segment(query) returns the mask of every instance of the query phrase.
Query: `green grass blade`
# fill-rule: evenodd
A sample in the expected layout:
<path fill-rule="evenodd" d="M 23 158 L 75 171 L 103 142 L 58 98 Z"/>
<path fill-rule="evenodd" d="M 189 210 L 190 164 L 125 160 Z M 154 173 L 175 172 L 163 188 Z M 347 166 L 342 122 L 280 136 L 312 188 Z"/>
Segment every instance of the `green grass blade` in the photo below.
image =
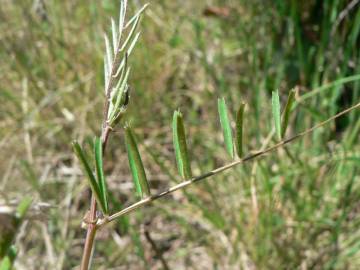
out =
<path fill-rule="evenodd" d="M 20 160 L 20 162 L 21 170 L 25 180 L 27 180 L 34 190 L 40 192 L 40 185 L 39 181 L 38 176 L 37 176 L 33 166 L 27 161 L 25 160 Z"/>
<path fill-rule="evenodd" d="M 179 111 L 175 111 L 173 117 L 173 141 L 178 170 L 183 179 L 188 179 L 192 177 L 192 174 L 190 161 L 188 153 L 186 140 L 185 129 L 182 115 Z"/>
<path fill-rule="evenodd" d="M 100 138 L 96 137 L 95 139 L 94 146 L 95 161 L 98 184 L 100 193 L 101 193 L 102 199 L 104 203 L 104 214 L 108 214 L 108 198 L 106 182 L 103 169 L 103 156 L 102 143 Z"/>
<path fill-rule="evenodd" d="M 243 154 L 243 121 L 244 115 L 245 103 L 241 103 L 236 116 L 236 148 L 238 157 L 241 158 Z"/>
<path fill-rule="evenodd" d="M 299 103 L 303 102 L 307 99 L 311 98 L 325 91 L 326 90 L 332 89 L 338 86 L 340 86 L 348 83 L 355 82 L 360 80 L 360 74 L 350 76 L 341 78 L 313 89 L 300 97 L 298 101 Z"/>
<path fill-rule="evenodd" d="M 82 164 L 86 172 L 89 185 L 102 211 L 105 213 L 105 204 L 102 198 L 100 190 L 95 177 L 87 160 L 85 154 L 83 150 L 77 141 L 74 141 L 73 144 L 74 151 L 78 158 Z"/>
<path fill-rule="evenodd" d="M 278 90 L 272 92 L 272 111 L 274 120 L 275 128 L 276 133 L 279 140 L 281 140 L 281 123 L 280 104 L 280 100 Z"/>
<path fill-rule="evenodd" d="M 281 129 L 281 136 L 283 139 L 284 135 L 285 135 L 289 120 L 292 107 L 295 100 L 295 91 L 296 90 L 292 89 L 289 94 L 288 97 L 287 102 L 284 109 L 282 118 Z"/>
<path fill-rule="evenodd" d="M 175 111 L 173 115 L 172 131 L 173 133 L 173 143 L 175 152 L 175 156 L 178 170 L 180 175 L 184 178 L 183 171 L 183 164 L 180 153 L 180 149 L 178 137 L 177 130 L 177 117 L 178 111 Z"/>
<path fill-rule="evenodd" d="M 219 98 L 218 101 L 218 109 L 220 120 L 221 125 L 223 132 L 224 140 L 227 152 L 233 158 L 234 158 L 233 139 L 231 127 L 230 122 L 228 116 L 228 112 L 226 104 L 224 98 Z"/>
<path fill-rule="evenodd" d="M 128 158 L 131 171 L 138 195 L 142 198 L 146 197 L 151 195 L 149 185 L 146 176 L 145 170 L 142 161 L 133 132 L 129 126 L 126 126 L 125 129 L 126 149 L 127 147 Z"/>

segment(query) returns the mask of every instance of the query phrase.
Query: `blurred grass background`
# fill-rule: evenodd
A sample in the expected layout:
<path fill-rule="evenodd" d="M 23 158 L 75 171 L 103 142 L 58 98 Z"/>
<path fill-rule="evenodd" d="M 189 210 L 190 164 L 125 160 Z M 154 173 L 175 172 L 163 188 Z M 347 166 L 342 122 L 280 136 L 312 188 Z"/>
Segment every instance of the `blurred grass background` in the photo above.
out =
<path fill-rule="evenodd" d="M 222 140 L 216 105 L 217 97 L 224 96 L 234 115 L 241 101 L 247 102 L 245 126 L 245 152 L 256 150 L 262 146 L 272 127 L 270 99 L 273 89 L 279 89 L 284 104 L 289 89 L 296 88 L 301 100 L 293 115 L 288 135 L 297 133 L 359 101 L 360 84 L 360 16 L 359 1 L 337 0 L 276 1 L 217 0 L 200 1 L 152 0 L 140 27 L 143 34 L 131 62 L 132 72 L 130 82 L 132 89 L 131 103 L 127 117 L 136 129 L 145 165 L 154 192 L 163 190 L 178 181 L 173 151 L 170 125 L 173 111 L 180 107 L 185 117 L 194 173 L 199 174 L 229 162 Z M 92 269 L 162 269 L 166 263 L 170 269 L 360 269 L 360 180 L 359 111 L 355 111 L 282 150 L 174 194 L 122 219 L 99 233 Z M 12 207 L 28 194 L 34 199 L 28 218 L 17 233 L 16 246 L 18 250 L 16 269 L 76 269 L 79 265 L 85 233 L 80 224 L 87 209 L 90 195 L 77 161 L 72 152 L 70 142 L 76 138 L 85 144 L 100 133 L 103 101 L 103 33 L 110 30 L 110 18 L 118 15 L 119 1 L 2 0 L 0 7 L 0 175 L 0 205 Z M 105 158 L 105 165 L 112 196 L 111 209 L 116 210 L 135 201 L 122 134 L 121 129 L 113 134 Z M 130 10 L 135 11 L 144 1 L 130 1 Z M 6 220 L 1 218 L 1 227 L 6 228 Z"/>

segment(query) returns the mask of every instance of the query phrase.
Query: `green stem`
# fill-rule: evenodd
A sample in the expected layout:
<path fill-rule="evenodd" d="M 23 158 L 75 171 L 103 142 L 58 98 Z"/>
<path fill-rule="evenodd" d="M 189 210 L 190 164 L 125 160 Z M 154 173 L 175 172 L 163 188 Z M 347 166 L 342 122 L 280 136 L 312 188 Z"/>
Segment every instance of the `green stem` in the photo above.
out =
<path fill-rule="evenodd" d="M 88 270 L 89 268 L 92 256 L 92 252 L 95 244 L 95 238 L 97 230 L 96 219 L 97 221 L 96 212 L 96 202 L 95 197 L 92 193 L 90 210 L 90 214 L 89 218 L 90 222 L 88 226 L 85 242 L 83 252 L 82 260 L 80 270 Z M 102 130 L 102 138 L 101 136 L 103 155 L 104 155 L 106 147 L 111 130 L 109 126 L 105 124 L 104 128 Z M 104 123 L 106 123 L 106 119 L 105 118 Z"/>
<path fill-rule="evenodd" d="M 97 228 L 96 223 L 90 223 L 92 224 L 88 224 L 88 228 L 86 237 L 83 251 L 83 255 L 80 269 L 83 270 L 88 270 L 89 268 L 90 263 L 92 255 L 92 251 L 94 246 L 95 239 Z M 96 217 L 96 202 L 95 197 L 92 193 L 91 203 L 90 218 L 91 221 L 95 221 Z"/>

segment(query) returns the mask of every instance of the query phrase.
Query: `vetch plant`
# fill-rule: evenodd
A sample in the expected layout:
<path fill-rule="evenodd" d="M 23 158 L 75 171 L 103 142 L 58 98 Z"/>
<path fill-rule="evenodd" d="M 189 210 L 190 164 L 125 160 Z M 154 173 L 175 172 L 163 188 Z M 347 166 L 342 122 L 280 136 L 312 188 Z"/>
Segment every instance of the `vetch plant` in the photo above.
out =
<path fill-rule="evenodd" d="M 75 141 L 73 145 L 74 151 L 82 165 L 92 193 L 90 209 L 84 221 L 87 225 L 87 232 L 81 265 L 82 270 L 89 270 L 97 230 L 109 223 L 129 213 L 171 193 L 238 165 L 262 156 L 306 135 L 354 109 L 360 107 L 359 103 L 304 131 L 289 138 L 284 139 L 292 111 L 298 103 L 295 99 L 295 90 L 290 91 L 285 107 L 281 113 L 280 99 L 278 91 L 274 91 L 272 95 L 272 111 L 275 131 L 279 142 L 274 145 L 262 150 L 253 152 L 248 155 L 244 155 L 243 139 L 245 104 L 240 104 L 235 117 L 235 140 L 234 138 L 228 108 L 224 98 L 218 99 L 218 112 L 226 151 L 232 159 L 230 163 L 198 176 L 193 176 L 183 116 L 179 110 L 174 111 L 172 127 L 175 156 L 178 172 L 184 181 L 162 192 L 155 194 L 150 194 L 150 186 L 148 182 L 134 132 L 129 124 L 125 124 L 124 131 L 126 148 L 130 167 L 136 191 L 141 200 L 113 214 L 109 208 L 107 186 L 104 171 L 104 155 L 109 136 L 114 128 L 121 124 L 126 112 L 130 97 L 128 80 L 130 75 L 129 58 L 139 38 L 140 33 L 137 29 L 142 15 L 147 5 L 143 6 L 133 17 L 126 22 L 126 16 L 127 0 L 121 0 L 119 20 L 117 24 L 112 18 L 111 23 L 111 40 L 105 35 L 106 52 L 104 57 L 105 99 L 101 137 L 95 137 L 93 154 L 94 166 L 90 164 L 88 156 L 79 143 Z M 98 206 L 101 212 L 96 211 Z"/>
<path fill-rule="evenodd" d="M 145 5 L 130 19 L 126 23 L 127 0 L 120 1 L 120 9 L 118 23 L 111 19 L 111 42 L 106 34 L 105 39 L 106 51 L 104 57 L 104 84 L 105 99 L 101 137 L 95 138 L 94 145 L 94 156 L 96 168 L 96 175 L 93 170 L 84 151 L 78 142 L 73 142 L 74 151 L 81 162 L 86 173 L 89 185 L 92 191 L 92 196 L 90 210 L 88 215 L 86 215 L 85 222 L 88 226 L 81 266 L 81 269 L 89 269 L 92 251 L 97 228 L 96 224 L 97 218 L 97 206 L 99 206 L 102 213 L 106 218 L 109 214 L 107 189 L 105 177 L 103 170 L 103 158 L 110 133 L 113 128 L 119 123 L 126 111 L 130 96 L 129 89 L 128 80 L 130 73 L 130 68 L 128 64 L 128 60 L 137 42 L 140 35 L 137 29 L 140 19 L 147 5 Z M 149 195 L 149 189 L 145 190 L 144 182 L 146 178 L 137 149 L 135 140 L 130 130 L 127 128 L 127 141 L 130 163 L 139 194 L 144 194 Z"/>

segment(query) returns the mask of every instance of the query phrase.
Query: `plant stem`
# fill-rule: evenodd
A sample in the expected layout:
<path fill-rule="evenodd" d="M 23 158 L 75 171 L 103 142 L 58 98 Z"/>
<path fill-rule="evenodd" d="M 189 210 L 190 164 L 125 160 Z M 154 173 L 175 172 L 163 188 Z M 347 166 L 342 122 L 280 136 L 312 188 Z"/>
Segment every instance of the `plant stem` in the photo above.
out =
<path fill-rule="evenodd" d="M 96 224 L 96 202 L 95 197 L 92 193 L 91 199 L 90 216 L 90 218 L 89 216 L 91 222 L 88 225 L 88 227 L 85 242 L 83 251 L 83 255 L 80 269 L 83 270 L 88 270 L 91 259 L 92 250 L 94 245 L 94 241 L 96 234 L 97 229 Z"/>
<path fill-rule="evenodd" d="M 92 194 L 91 199 L 90 214 L 89 218 L 90 222 L 89 221 L 85 242 L 83 252 L 82 260 L 80 270 L 88 270 L 89 268 L 92 256 L 92 251 L 94 247 L 95 242 L 95 238 L 97 230 L 97 226 L 96 223 L 97 219 L 96 212 L 96 202 L 94 194 Z M 106 147 L 111 130 L 111 129 L 106 123 L 106 118 L 105 118 L 102 130 L 102 135 L 101 135 L 103 155 L 104 155 Z M 105 106 L 105 110 L 107 110 L 108 106 Z"/>
<path fill-rule="evenodd" d="M 112 32 L 114 47 L 108 45 L 108 38 L 105 36 L 106 49 L 107 59 L 111 59 L 113 54 L 114 53 L 113 59 L 108 61 L 108 64 L 105 60 L 105 76 L 110 76 L 106 81 L 105 90 L 105 100 L 103 110 L 103 119 L 101 131 L 102 157 L 104 157 L 105 151 L 109 136 L 112 130 L 111 123 L 107 122 L 114 120 L 109 118 L 109 112 L 112 96 L 112 92 L 114 89 L 114 85 L 117 85 L 122 79 L 118 77 L 117 72 L 120 67 L 121 63 L 120 64 L 121 57 L 125 57 L 122 63 L 126 65 L 127 58 L 136 42 L 138 37 L 139 33 L 133 38 L 128 48 L 128 50 L 124 51 L 128 44 L 140 18 L 140 14 L 145 9 L 147 5 L 144 5 L 142 9 L 123 27 L 124 19 L 125 20 L 127 0 L 121 0 L 119 30 L 116 30 L 117 27 L 113 28 L 114 24 L 112 20 Z M 96 200 L 94 194 L 91 195 L 91 202 L 88 226 L 83 253 L 81 266 L 80 270 L 88 270 L 89 268 L 92 255 L 92 251 L 95 244 L 95 239 L 97 228 L 97 222 L 98 220 L 96 208 Z M 133 22 L 135 23 L 132 27 L 128 36 L 122 46 L 121 32 Z M 126 75 L 120 85 L 125 85 L 127 88 L 127 77 Z M 108 73 L 108 65 L 111 65 L 111 71 Z M 116 118 L 120 119 L 120 113 Z M 127 103 L 122 104 L 126 107 Z M 113 48 L 115 52 L 111 52 Z M 127 66 L 123 66 L 124 70 Z M 127 72 L 128 75 L 129 70 Z"/>
<path fill-rule="evenodd" d="M 168 270 L 170 269 L 166 261 L 163 256 L 162 252 L 157 246 L 155 242 L 152 238 L 148 229 L 149 228 L 145 228 L 144 233 L 146 240 L 148 241 L 155 252 L 156 256 L 160 261 L 162 265 L 164 270 Z"/>

